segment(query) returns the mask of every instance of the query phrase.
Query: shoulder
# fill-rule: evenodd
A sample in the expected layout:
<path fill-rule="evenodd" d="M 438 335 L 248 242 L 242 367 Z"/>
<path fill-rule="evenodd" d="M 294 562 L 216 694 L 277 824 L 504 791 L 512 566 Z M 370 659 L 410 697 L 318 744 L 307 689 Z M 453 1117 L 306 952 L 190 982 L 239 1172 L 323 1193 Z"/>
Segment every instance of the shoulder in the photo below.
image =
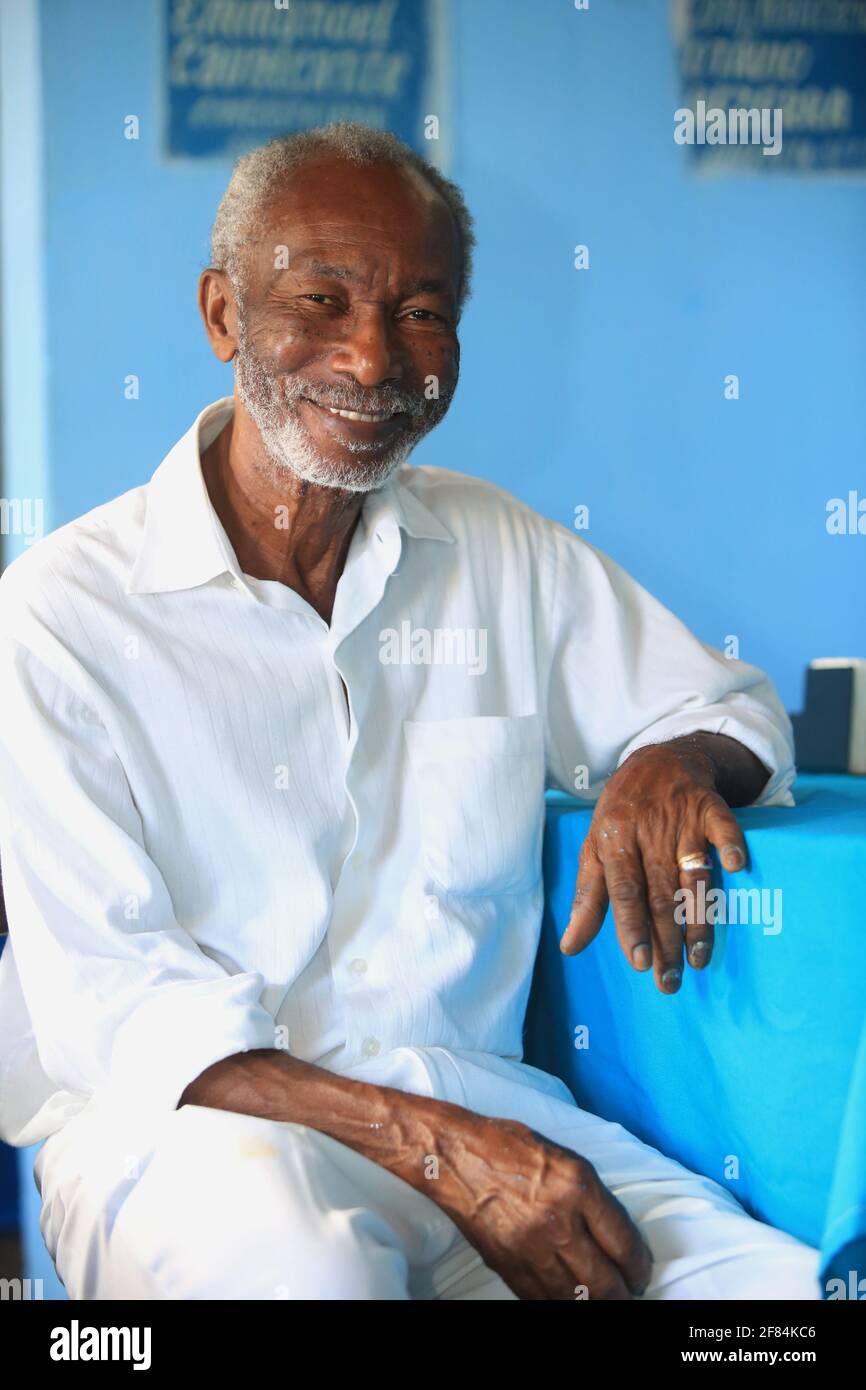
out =
<path fill-rule="evenodd" d="M 122 594 L 140 544 L 146 508 L 146 484 L 98 506 L 33 543 L 8 565 L 0 578 L 0 633 L 28 645 L 33 633 L 45 629 L 71 640 L 86 608 L 94 609 Z"/>
<path fill-rule="evenodd" d="M 545 564 L 555 572 L 582 573 L 601 576 L 604 571 L 618 569 L 614 561 L 576 532 L 543 515 L 497 484 L 453 470 L 423 465 L 404 465 L 399 474 L 399 482 L 420 502 L 460 541 L 469 544 L 481 540 L 488 544 L 497 544 L 504 550 L 523 550 L 539 564 Z"/>
<path fill-rule="evenodd" d="M 481 478 L 449 469 L 427 465 L 404 465 L 398 473 L 399 482 L 447 525 L 449 520 L 457 521 L 465 517 L 470 523 L 474 519 L 485 519 L 492 516 L 510 515 L 530 523 L 550 524 L 538 513 L 500 486 Z"/>

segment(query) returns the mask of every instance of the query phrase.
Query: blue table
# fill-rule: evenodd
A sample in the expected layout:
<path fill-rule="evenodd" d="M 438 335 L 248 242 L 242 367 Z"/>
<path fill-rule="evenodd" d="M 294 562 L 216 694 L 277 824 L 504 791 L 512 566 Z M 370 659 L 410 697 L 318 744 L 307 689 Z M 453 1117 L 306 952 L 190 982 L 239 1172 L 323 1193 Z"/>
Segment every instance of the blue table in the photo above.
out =
<path fill-rule="evenodd" d="M 564 1078 L 580 1106 L 624 1125 L 647 1143 L 726 1185 L 751 1213 L 822 1248 L 822 1278 L 863 1279 L 859 1297 L 866 1296 L 866 857 L 866 778 L 802 775 L 794 789 L 796 808 L 748 808 L 737 813 L 749 847 L 750 867 L 736 875 L 717 873 L 719 887 L 768 889 L 762 921 L 717 926 L 714 959 L 703 973 L 688 969 L 678 995 L 662 997 L 650 976 L 634 973 L 621 953 L 610 914 L 595 942 L 578 957 L 563 957 L 557 946 L 571 906 L 579 851 L 593 808 L 563 795 L 549 797 L 545 847 L 546 913 L 526 1029 L 526 1060 Z M 781 922 L 772 922 L 772 906 L 781 903 Z"/>

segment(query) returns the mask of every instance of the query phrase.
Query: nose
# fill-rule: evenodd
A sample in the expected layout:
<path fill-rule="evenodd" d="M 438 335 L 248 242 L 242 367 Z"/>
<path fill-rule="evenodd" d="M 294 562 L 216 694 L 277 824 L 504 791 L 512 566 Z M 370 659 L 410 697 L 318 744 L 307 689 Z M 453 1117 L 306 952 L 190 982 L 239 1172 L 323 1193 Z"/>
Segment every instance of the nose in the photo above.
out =
<path fill-rule="evenodd" d="M 403 364 L 395 342 L 392 328 L 386 308 L 381 305 L 365 305 L 345 325 L 338 344 L 333 351 L 330 365 L 335 372 L 349 374 L 362 386 L 370 388 L 381 385 L 386 381 L 400 381 L 403 376 Z"/>

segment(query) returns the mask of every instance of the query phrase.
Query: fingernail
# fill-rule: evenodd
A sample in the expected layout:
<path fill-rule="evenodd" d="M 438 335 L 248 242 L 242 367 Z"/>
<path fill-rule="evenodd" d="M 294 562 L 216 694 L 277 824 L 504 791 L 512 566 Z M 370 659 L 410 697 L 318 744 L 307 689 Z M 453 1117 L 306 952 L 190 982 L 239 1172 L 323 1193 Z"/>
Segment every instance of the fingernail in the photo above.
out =
<path fill-rule="evenodd" d="M 704 963 L 709 954 L 710 948 L 708 941 L 699 941 L 692 946 L 689 953 L 689 957 L 690 963 L 694 966 L 699 966 Z"/>
<path fill-rule="evenodd" d="M 652 954 L 650 945 L 646 943 L 640 943 L 633 948 L 632 953 L 632 961 L 635 967 L 641 971 L 645 970 L 651 966 L 652 962 Z"/>
<path fill-rule="evenodd" d="M 733 870 L 740 868 L 745 864 L 745 857 L 741 849 L 736 846 L 727 846 L 723 852 L 723 857 L 726 867 Z"/>
<path fill-rule="evenodd" d="M 679 984 L 683 975 L 679 968 L 670 968 L 662 973 L 661 979 L 661 983 L 666 986 L 671 986 Z"/>

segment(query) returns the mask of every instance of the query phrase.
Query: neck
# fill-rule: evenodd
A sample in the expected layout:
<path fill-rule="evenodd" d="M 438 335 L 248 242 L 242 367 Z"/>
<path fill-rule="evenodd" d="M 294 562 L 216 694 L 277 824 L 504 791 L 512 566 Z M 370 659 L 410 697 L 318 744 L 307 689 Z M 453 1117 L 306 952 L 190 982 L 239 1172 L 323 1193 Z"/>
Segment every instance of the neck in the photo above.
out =
<path fill-rule="evenodd" d="M 212 504 L 235 551 L 241 571 L 255 578 L 283 582 L 307 600 L 326 622 L 330 622 L 337 585 L 363 504 L 364 494 L 306 483 L 287 471 L 285 479 L 276 484 L 254 424 L 236 399 L 233 417 L 201 456 L 202 472 Z"/>

